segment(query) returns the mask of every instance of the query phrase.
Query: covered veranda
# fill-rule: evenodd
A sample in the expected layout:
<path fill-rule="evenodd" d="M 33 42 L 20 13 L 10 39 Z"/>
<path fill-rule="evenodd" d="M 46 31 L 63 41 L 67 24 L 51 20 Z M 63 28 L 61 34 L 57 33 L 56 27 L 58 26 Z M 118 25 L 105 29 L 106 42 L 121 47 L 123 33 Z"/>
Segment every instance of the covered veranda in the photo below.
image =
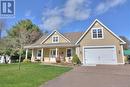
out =
<path fill-rule="evenodd" d="M 38 60 L 42 62 L 49 62 L 53 63 L 60 62 L 66 62 L 70 63 L 72 59 L 72 57 L 75 53 L 75 47 L 79 46 L 80 45 L 76 45 L 68 43 L 62 44 L 64 43 L 60 44 L 61 43 L 57 44 L 46 44 L 42 45 L 44 44 L 36 45 L 32 45 L 23 47 L 26 49 L 26 57 L 24 58 L 28 59 L 28 50 L 31 50 L 31 54 L 32 54 L 31 58 L 31 62 L 34 62 Z"/>

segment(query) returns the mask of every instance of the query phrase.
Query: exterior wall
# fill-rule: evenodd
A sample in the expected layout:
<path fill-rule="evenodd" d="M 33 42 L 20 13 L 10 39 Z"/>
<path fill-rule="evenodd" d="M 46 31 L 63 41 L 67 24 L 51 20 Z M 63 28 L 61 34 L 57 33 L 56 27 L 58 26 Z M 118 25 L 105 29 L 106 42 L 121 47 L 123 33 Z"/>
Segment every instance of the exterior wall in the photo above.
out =
<path fill-rule="evenodd" d="M 48 44 L 52 43 L 52 37 L 55 36 L 59 36 L 59 43 L 67 43 L 67 40 L 60 35 L 56 32 L 55 33 L 43 43 Z"/>
<path fill-rule="evenodd" d="M 43 52 L 44 53 L 43 57 L 44 55 L 44 60 L 45 62 L 49 62 L 50 61 L 49 57 L 50 53 L 49 55 L 50 51 L 50 49 L 45 48 Z"/>
<path fill-rule="evenodd" d="M 58 49 L 59 55 L 60 56 L 61 56 L 65 58 L 66 56 L 66 48 L 60 48 Z M 62 53 L 63 53 L 63 54 L 62 55 Z"/>
<path fill-rule="evenodd" d="M 116 46 L 117 60 L 118 63 L 123 63 L 122 52 L 121 54 L 122 51 L 120 50 L 122 50 L 120 45 L 120 41 L 115 37 L 108 31 L 102 26 L 98 23 L 96 22 L 92 27 L 83 38 L 80 42 L 79 41 L 80 47 L 75 49 L 77 49 L 77 52 L 79 49 L 79 57 L 82 62 L 83 60 L 83 46 L 100 46 L 111 45 L 115 45 Z M 91 36 L 91 29 L 94 28 L 98 28 L 101 27 L 103 28 L 104 38 L 105 39 L 92 39 Z"/>
<path fill-rule="evenodd" d="M 75 48 L 71 48 L 72 50 L 72 56 L 71 57 L 67 57 L 67 47 L 66 50 L 66 58 L 65 56 L 66 62 L 71 63 L 71 61 L 73 57 L 73 55 L 76 53 L 75 50 L 76 52 Z"/>

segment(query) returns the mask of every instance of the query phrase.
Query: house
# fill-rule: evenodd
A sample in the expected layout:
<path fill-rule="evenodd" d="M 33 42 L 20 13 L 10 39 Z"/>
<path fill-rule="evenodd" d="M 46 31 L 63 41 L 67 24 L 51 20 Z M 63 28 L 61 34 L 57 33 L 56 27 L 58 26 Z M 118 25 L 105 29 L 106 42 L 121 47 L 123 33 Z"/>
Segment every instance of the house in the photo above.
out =
<path fill-rule="evenodd" d="M 6 55 L 2 55 L 2 57 L 0 54 L 0 63 L 9 63 L 10 64 L 11 63 L 11 59 L 10 56 Z"/>
<path fill-rule="evenodd" d="M 77 54 L 83 65 L 92 64 L 124 64 L 123 43 L 124 45 L 125 43 L 125 42 L 115 34 L 107 27 L 97 19 L 96 19 L 88 28 L 85 32 L 81 32 L 63 33 L 63 34 L 55 30 L 50 34 L 42 37 L 35 43 L 31 45 L 23 47 L 26 49 L 26 57 L 27 59 L 28 49 L 32 50 L 32 54 L 31 61 L 33 62 L 38 59 L 42 61 L 43 62 L 47 62 L 56 63 L 57 60 L 61 60 L 60 61 L 64 60 L 67 62 L 71 62 L 72 56 L 75 54 Z"/>

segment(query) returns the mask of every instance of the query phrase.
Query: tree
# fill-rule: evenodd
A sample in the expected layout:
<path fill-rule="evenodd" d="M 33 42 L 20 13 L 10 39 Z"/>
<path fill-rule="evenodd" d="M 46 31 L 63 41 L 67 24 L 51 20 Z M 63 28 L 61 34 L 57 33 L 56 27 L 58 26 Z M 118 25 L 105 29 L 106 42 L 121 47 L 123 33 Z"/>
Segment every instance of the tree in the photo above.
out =
<path fill-rule="evenodd" d="M 126 51 L 128 49 L 130 45 L 130 41 L 128 40 L 129 39 L 124 36 L 119 36 L 120 38 L 126 42 L 127 43 L 123 45 L 123 47 Z"/>
<path fill-rule="evenodd" d="M 22 20 L 15 24 L 10 30 L 9 32 L 8 30 L 8 37 L 15 38 L 16 42 L 18 42 L 19 45 L 19 41 L 17 40 L 20 40 L 22 44 L 23 45 L 32 44 L 33 43 L 42 36 L 42 33 L 38 26 L 37 26 L 30 21 L 32 20 L 25 19 L 27 20 Z"/>
<path fill-rule="evenodd" d="M 0 53 L 4 53 L 4 54 L 6 53 L 7 55 L 7 53 L 11 55 L 12 56 L 17 56 L 17 60 L 19 56 L 19 54 L 23 57 L 24 57 L 23 55 L 25 55 L 25 53 L 23 49 L 23 46 L 28 45 L 33 43 L 41 37 L 43 33 L 41 31 L 38 26 L 32 23 L 31 20 L 25 19 L 27 20 L 22 20 L 17 23 L 13 26 L 12 27 L 12 28 L 7 31 L 7 36 L 1 39 L 3 40 L 1 42 L 3 43 L 0 43 Z M 20 54 L 22 53 L 22 55 Z"/>
<path fill-rule="evenodd" d="M 1 40 L 2 31 L 5 27 L 5 20 L 0 20 L 0 38 Z"/>

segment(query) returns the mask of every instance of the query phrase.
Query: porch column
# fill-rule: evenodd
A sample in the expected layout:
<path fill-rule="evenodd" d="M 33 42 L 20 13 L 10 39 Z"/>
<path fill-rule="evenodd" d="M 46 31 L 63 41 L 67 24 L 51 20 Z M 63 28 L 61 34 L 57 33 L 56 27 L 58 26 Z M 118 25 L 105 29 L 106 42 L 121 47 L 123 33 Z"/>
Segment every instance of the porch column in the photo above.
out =
<path fill-rule="evenodd" d="M 58 54 L 57 50 L 58 50 L 56 47 L 56 59 L 58 56 L 57 52 Z"/>
<path fill-rule="evenodd" d="M 43 62 L 43 53 L 44 49 L 42 47 L 41 52 L 41 62 Z"/>
<path fill-rule="evenodd" d="M 31 61 L 34 62 L 34 49 L 32 49 L 32 54 Z"/>
<path fill-rule="evenodd" d="M 26 54 L 25 59 L 29 58 L 28 57 L 28 49 L 26 49 Z"/>

